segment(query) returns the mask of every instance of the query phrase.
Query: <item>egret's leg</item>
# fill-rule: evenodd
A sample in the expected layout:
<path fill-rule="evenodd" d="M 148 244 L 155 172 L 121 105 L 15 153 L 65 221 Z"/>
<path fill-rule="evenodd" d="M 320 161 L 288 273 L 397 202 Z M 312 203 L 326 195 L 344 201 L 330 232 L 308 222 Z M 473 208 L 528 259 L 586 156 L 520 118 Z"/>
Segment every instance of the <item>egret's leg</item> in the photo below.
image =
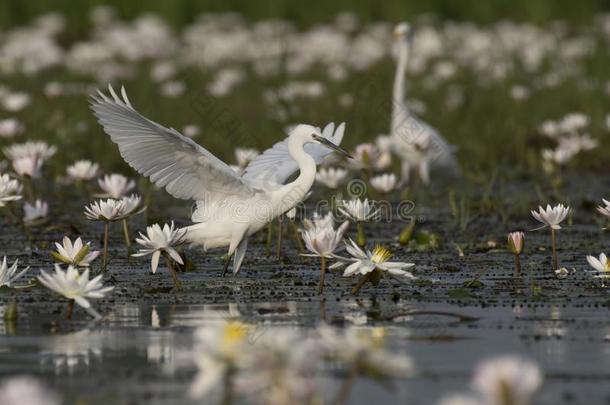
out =
<path fill-rule="evenodd" d="M 425 185 L 429 185 L 430 181 L 430 171 L 429 162 L 424 160 L 420 163 L 419 170 L 419 176 L 424 186 Z"/>
<path fill-rule="evenodd" d="M 233 254 L 229 255 L 228 256 L 225 263 L 223 268 L 222 277 L 226 277 L 225 276 L 228 270 L 229 265 L 233 256 Z"/>
<path fill-rule="evenodd" d="M 283 225 L 284 215 L 280 215 L 278 218 L 278 229 L 276 253 L 277 259 L 280 259 L 282 254 L 282 241 Z"/>
<path fill-rule="evenodd" d="M 267 230 L 266 249 L 266 255 L 269 256 L 270 256 L 271 249 L 272 233 L 273 222 L 271 222 L 267 224 Z"/>

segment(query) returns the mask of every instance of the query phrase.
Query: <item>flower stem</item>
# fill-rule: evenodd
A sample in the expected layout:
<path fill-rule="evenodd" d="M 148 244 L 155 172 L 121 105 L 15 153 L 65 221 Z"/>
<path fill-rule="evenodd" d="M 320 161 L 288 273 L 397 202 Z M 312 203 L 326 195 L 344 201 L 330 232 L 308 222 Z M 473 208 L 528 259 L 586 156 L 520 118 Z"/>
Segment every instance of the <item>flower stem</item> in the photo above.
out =
<path fill-rule="evenodd" d="M 320 278 L 318 289 L 318 294 L 320 295 L 323 293 L 325 280 L 326 264 L 326 258 L 324 257 L 320 257 L 321 261 Z"/>
<path fill-rule="evenodd" d="M 266 255 L 270 257 L 271 251 L 272 231 L 272 223 L 269 223 L 267 226 L 267 231 L 266 250 Z"/>
<path fill-rule="evenodd" d="M 521 270 L 520 255 L 516 254 L 515 255 L 515 265 L 516 275 L 520 275 L 521 274 Z"/>
<path fill-rule="evenodd" d="M 29 176 L 25 175 L 24 177 L 23 175 L 23 180 L 24 188 L 26 199 L 28 202 L 33 203 L 35 199 L 32 183 L 32 178 Z"/>
<path fill-rule="evenodd" d="M 107 268 L 108 256 L 108 250 L 109 228 L 109 224 L 106 220 L 104 223 L 104 228 L 103 249 L 102 271 L 105 272 Z"/>
<path fill-rule="evenodd" d="M 552 228 L 551 229 L 552 249 L 552 269 L 553 271 L 559 268 L 558 262 L 557 249 L 556 245 L 557 241 L 556 234 L 556 230 Z"/>
<path fill-rule="evenodd" d="M 333 402 L 336 405 L 342 405 L 348 403 L 350 393 L 355 380 L 358 373 L 358 366 L 356 360 L 351 366 L 349 370 L 348 374 L 346 378 L 343 382 L 335 399 Z"/>
<path fill-rule="evenodd" d="M 295 224 L 291 221 L 289 223 L 292 230 L 292 235 L 296 242 L 298 247 L 299 253 L 304 251 L 304 247 L 298 229 Z"/>
<path fill-rule="evenodd" d="M 354 288 L 352 289 L 351 294 L 353 295 L 357 294 L 367 281 L 369 281 L 370 278 L 373 273 L 371 272 L 362 277 Z"/>
<path fill-rule="evenodd" d="M 127 254 L 129 258 L 129 254 L 131 246 L 131 241 L 129 227 L 128 219 L 124 218 L 122 222 L 123 222 L 123 230 L 125 242 L 127 250 Z"/>
<path fill-rule="evenodd" d="M 66 317 L 67 320 L 71 320 L 72 318 L 73 311 L 74 305 L 74 300 L 70 299 L 68 302 L 68 305 Z"/>
<path fill-rule="evenodd" d="M 357 225 L 357 238 L 356 243 L 361 247 L 365 247 L 366 243 L 366 237 L 364 231 L 363 223 L 359 220 L 356 225 Z"/>
<path fill-rule="evenodd" d="M 412 238 L 416 222 L 413 218 L 404 228 L 401 232 L 399 236 L 399 244 L 404 246 L 408 244 L 411 239 Z"/>
<path fill-rule="evenodd" d="M 173 279 L 174 284 L 176 289 L 180 290 L 182 289 L 182 285 L 178 277 L 172 261 L 170 257 L 166 254 L 164 254 L 164 257 L 169 271 Z"/>
<path fill-rule="evenodd" d="M 233 373 L 232 369 L 225 372 L 223 380 L 223 391 L 221 405 L 231 405 L 233 402 L 233 385 L 232 381 Z"/>

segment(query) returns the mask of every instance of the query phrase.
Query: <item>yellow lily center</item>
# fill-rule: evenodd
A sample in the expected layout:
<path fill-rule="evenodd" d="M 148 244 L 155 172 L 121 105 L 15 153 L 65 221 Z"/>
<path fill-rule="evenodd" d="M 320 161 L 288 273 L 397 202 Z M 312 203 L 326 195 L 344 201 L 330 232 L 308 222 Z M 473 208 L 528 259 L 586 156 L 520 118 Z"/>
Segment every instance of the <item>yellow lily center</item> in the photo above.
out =
<path fill-rule="evenodd" d="M 385 262 L 391 258 L 392 254 L 389 249 L 379 245 L 378 245 L 373 249 L 371 260 L 373 263 L 380 264 Z"/>

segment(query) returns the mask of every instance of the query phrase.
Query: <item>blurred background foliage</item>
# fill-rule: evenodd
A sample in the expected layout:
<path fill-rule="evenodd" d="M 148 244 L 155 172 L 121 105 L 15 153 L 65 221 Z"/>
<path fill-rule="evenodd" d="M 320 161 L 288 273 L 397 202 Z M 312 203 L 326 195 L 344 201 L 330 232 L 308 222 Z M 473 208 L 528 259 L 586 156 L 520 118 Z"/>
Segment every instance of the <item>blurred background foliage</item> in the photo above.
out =
<path fill-rule="evenodd" d="M 89 23 L 87 16 L 90 9 L 99 5 L 110 5 L 117 10 L 119 17 L 126 19 L 135 18 L 143 12 L 150 12 L 161 15 L 171 24 L 177 27 L 193 22 L 198 14 L 232 11 L 237 11 L 247 19 L 256 20 L 275 18 L 288 19 L 303 27 L 331 21 L 339 12 L 350 10 L 357 14 L 363 23 L 380 20 L 396 22 L 426 13 L 431 13 L 443 19 L 470 20 L 480 23 L 492 23 L 500 19 L 507 19 L 537 23 L 542 23 L 557 19 L 586 24 L 599 12 L 610 10 L 610 1 L 604 0 L 428 0 L 424 1 L 406 0 L 321 0 L 299 1 L 277 0 L 139 0 L 135 1 L 115 0 L 1 0 L 0 5 L 0 27 L 6 28 L 23 24 L 35 17 L 48 11 L 61 11 L 69 21 L 68 34 L 74 37 L 82 36 L 88 31 Z"/>

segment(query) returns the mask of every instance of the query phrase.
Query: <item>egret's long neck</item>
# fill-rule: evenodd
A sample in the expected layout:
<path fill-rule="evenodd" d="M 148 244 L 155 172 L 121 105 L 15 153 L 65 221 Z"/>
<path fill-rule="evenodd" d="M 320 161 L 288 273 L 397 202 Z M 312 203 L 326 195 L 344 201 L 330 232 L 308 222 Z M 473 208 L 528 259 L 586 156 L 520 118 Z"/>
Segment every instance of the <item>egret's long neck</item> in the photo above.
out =
<path fill-rule="evenodd" d="M 399 48 L 398 61 L 393 85 L 392 102 L 392 112 L 390 133 L 393 135 L 408 117 L 408 111 L 405 102 L 405 75 L 407 67 L 409 52 L 409 45 L 407 39 L 402 39 Z"/>
<path fill-rule="evenodd" d="M 280 199 L 278 213 L 283 213 L 289 210 L 302 201 L 311 188 L 315 180 L 316 170 L 316 164 L 312 156 L 305 152 L 303 147 L 304 143 L 303 139 L 298 137 L 291 137 L 288 143 L 289 155 L 298 163 L 300 174 L 294 181 L 283 186 L 277 191 L 277 195 Z"/>

